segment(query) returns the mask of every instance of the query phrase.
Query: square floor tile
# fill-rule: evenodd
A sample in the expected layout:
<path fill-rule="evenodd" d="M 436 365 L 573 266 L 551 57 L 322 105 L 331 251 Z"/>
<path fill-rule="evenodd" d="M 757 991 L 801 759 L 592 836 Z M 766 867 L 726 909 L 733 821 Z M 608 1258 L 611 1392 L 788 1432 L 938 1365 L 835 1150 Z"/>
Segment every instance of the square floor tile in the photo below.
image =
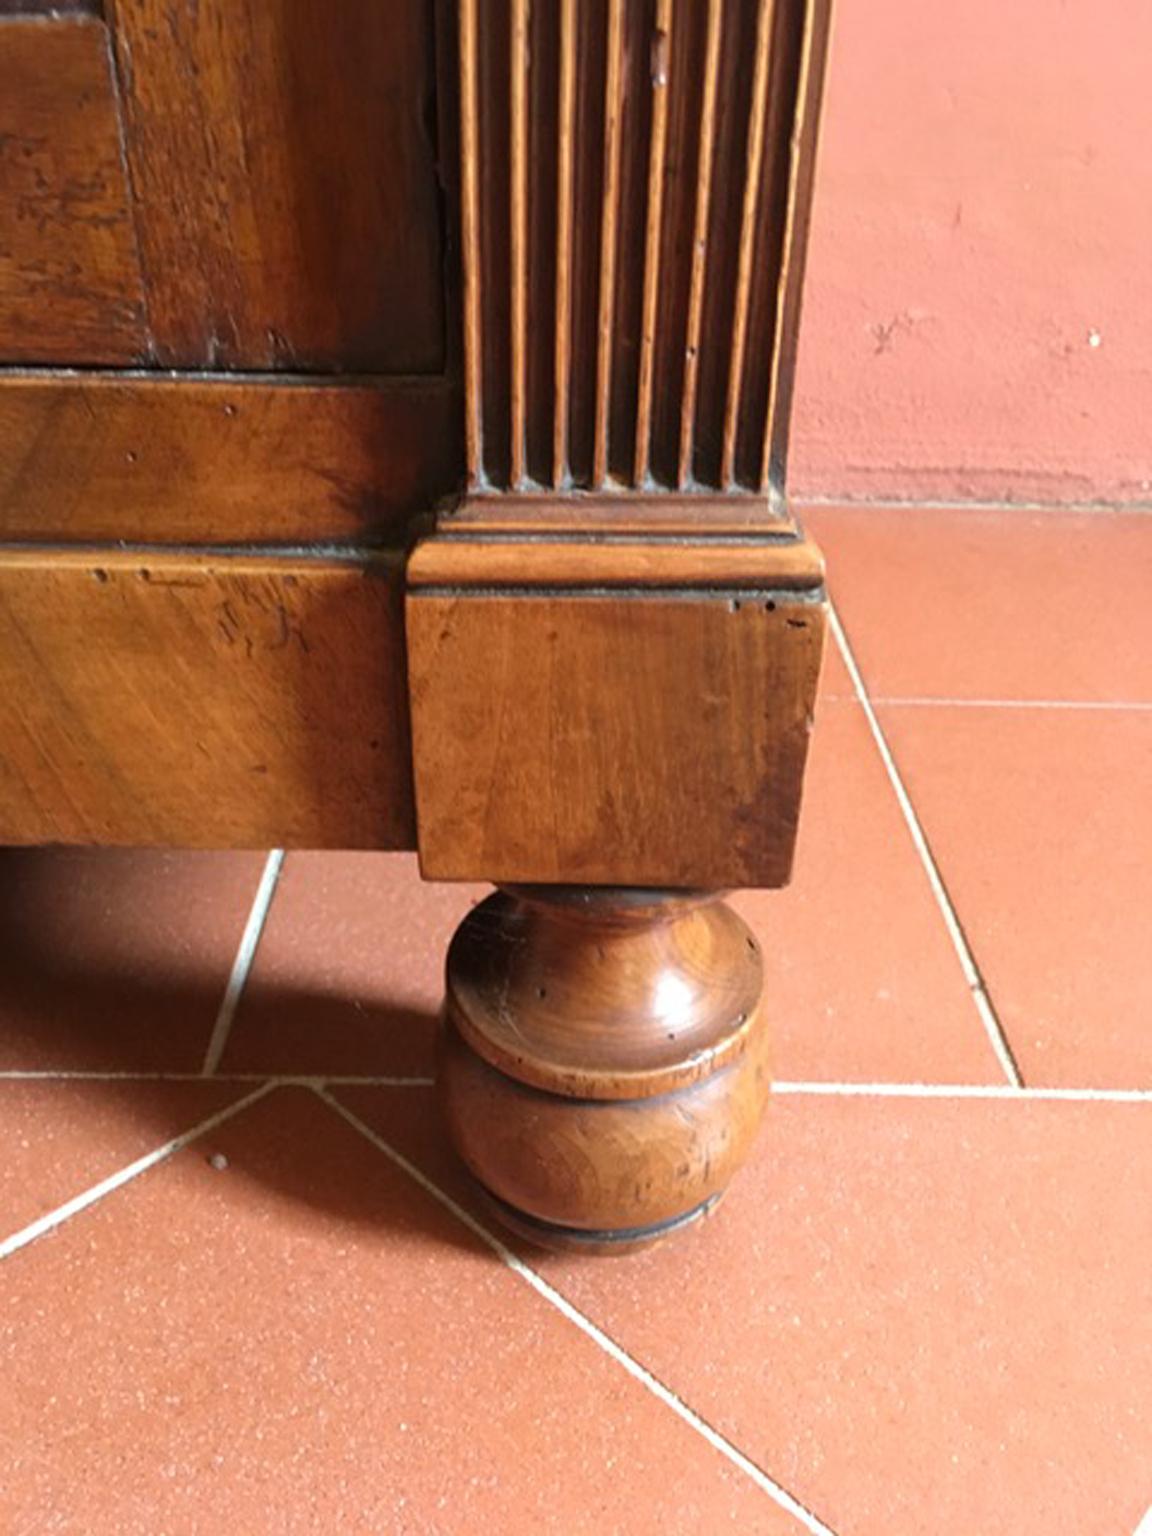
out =
<path fill-rule="evenodd" d="M 195 1071 L 200 1068 L 262 870 L 263 854 L 59 849 L 0 850 L 0 1067 L 33 1069 Z"/>
<path fill-rule="evenodd" d="M 792 885 L 781 892 L 741 892 L 732 901 L 760 938 L 765 964 L 765 1008 L 775 1035 L 774 1076 L 795 1079 L 1003 1082 L 937 905 L 861 709 L 856 703 L 825 701 L 814 733 Z"/>
<path fill-rule="evenodd" d="M 1146 953 L 1152 902 L 1152 712 L 882 707 L 881 717 L 1026 1083 L 1131 1088 L 1152 1088 L 1152 969 Z"/>
<path fill-rule="evenodd" d="M 796 1536 L 799 1528 L 758 1486 L 498 1260 L 339 1116 L 306 1089 L 283 1089 L 7 1261 L 0 1343 L 6 1389 L 0 1404 L 0 1522 L 6 1530 L 56 1529 L 147 1536 L 162 1530 L 232 1536 L 236 1531 L 577 1533 L 734 1531 Z M 228 1157 L 223 1173 L 208 1165 L 211 1152 Z"/>
<path fill-rule="evenodd" d="M 3 1127 L 3 1161 L 0 1165 L 0 1242 L 152 1151 L 160 1148 L 249 1091 L 244 1085 L 204 1082 L 17 1080 L 0 1080 L 0 1123 Z"/>
<path fill-rule="evenodd" d="M 433 1026 L 442 1000 L 445 957 L 451 934 L 470 907 L 491 887 L 423 883 L 414 855 L 371 853 L 289 853 L 249 980 L 223 1056 L 220 1070 L 299 1074 L 427 1075 L 432 1069 Z"/>
<path fill-rule="evenodd" d="M 850 1096 L 777 1098 L 753 1158 L 714 1217 L 674 1241 L 628 1258 L 571 1260 L 520 1249 L 553 1285 L 840 1536 L 1131 1536 L 1152 1495 L 1152 1164 L 1148 1156 L 1152 1105 Z M 343 1102 L 450 1188 L 461 1183 L 420 1092 L 342 1088 Z"/>
<path fill-rule="evenodd" d="M 883 697 L 1152 701 L 1152 516 L 1139 514 L 869 508 L 813 508 L 807 520 L 827 555 L 830 588 L 871 694 Z"/>

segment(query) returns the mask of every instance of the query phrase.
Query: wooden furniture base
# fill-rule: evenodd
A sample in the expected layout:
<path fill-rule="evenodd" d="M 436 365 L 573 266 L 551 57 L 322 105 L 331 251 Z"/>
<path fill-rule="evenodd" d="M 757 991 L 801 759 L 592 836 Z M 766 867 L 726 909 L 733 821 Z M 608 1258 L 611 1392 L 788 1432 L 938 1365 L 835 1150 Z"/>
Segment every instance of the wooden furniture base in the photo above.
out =
<path fill-rule="evenodd" d="M 537 886 L 508 888 L 483 901 L 461 924 L 450 947 L 437 1083 L 451 1138 L 498 1220 L 520 1236 L 545 1247 L 597 1252 L 630 1252 L 693 1222 L 713 1208 L 749 1151 L 768 1096 L 767 1032 L 761 1011 L 762 965 L 756 941 L 740 918 L 716 896 L 703 893 Z"/>
<path fill-rule="evenodd" d="M 759 955 L 750 933 L 711 891 L 788 883 L 828 615 L 821 557 L 793 514 L 787 487 L 788 437 L 830 0 L 353 0 L 329 8 L 290 0 L 0 0 L 0 451 L 0 842 L 418 850 L 424 877 L 498 885 L 451 946 L 439 1083 L 452 1137 L 502 1222 L 535 1242 L 616 1253 L 676 1230 L 712 1210 L 748 1150 L 768 1094 Z"/>

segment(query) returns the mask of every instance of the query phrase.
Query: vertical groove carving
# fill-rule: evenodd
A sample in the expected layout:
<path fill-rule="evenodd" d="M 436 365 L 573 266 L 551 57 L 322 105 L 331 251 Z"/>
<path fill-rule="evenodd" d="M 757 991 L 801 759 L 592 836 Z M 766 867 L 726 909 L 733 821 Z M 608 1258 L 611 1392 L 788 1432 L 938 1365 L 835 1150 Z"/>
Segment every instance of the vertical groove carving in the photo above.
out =
<path fill-rule="evenodd" d="M 768 403 L 764 415 L 759 484 L 761 492 L 783 492 L 795 370 L 795 357 L 803 286 L 805 245 L 816 167 L 816 144 L 829 42 L 829 11 L 816 7 L 807 9 L 803 16 L 788 158 L 788 181 L 782 238 L 782 260 L 777 283 Z"/>
<path fill-rule="evenodd" d="M 460 0 L 460 17 L 461 187 L 461 219 L 463 262 L 463 277 L 466 458 L 469 481 L 474 486 L 484 481 L 481 361 L 483 350 L 480 297 L 482 280 L 480 260 L 479 161 L 478 125 L 476 0 Z"/>
<path fill-rule="evenodd" d="M 470 485 L 475 490 L 572 490 L 773 494 L 783 483 L 805 225 L 828 22 L 828 0 L 459 0 L 465 422 Z"/>
<path fill-rule="evenodd" d="M 576 73 L 577 53 L 576 0 L 561 0 L 561 21 L 558 114 L 556 280 L 555 376 L 554 382 L 552 487 L 564 487 L 569 480 L 568 423 L 571 359 L 572 300 L 573 179 L 576 121 Z"/>
<path fill-rule="evenodd" d="M 511 295 L 510 476 L 513 487 L 520 488 L 525 482 L 528 298 L 528 114 L 527 99 L 529 60 L 528 22 L 529 0 L 512 0 L 510 75 L 511 196 L 510 201 Z"/>
<path fill-rule="evenodd" d="M 595 427 L 592 478 L 594 488 L 602 488 L 607 481 L 609 420 L 611 403 L 614 317 L 616 294 L 616 262 L 619 237 L 619 198 L 623 128 L 623 93 L 622 88 L 625 0 L 608 0 L 608 45 L 604 95 L 604 129 L 603 202 L 601 218 L 596 377 L 595 384 Z"/>
<path fill-rule="evenodd" d="M 735 296 L 731 335 L 720 476 L 722 490 L 732 489 L 736 483 L 736 437 L 739 426 L 751 296 L 757 213 L 760 196 L 760 173 L 763 156 L 768 87 L 773 0 L 759 0 L 753 81 L 747 133 Z"/>
<path fill-rule="evenodd" d="M 666 155 L 669 77 L 669 56 L 672 39 L 672 0 L 657 0 L 649 63 L 653 96 L 648 178 L 639 372 L 637 394 L 635 453 L 633 467 L 633 485 L 643 487 L 648 483 L 651 447 L 652 397 L 663 227 L 663 199 L 666 174 Z"/>
<path fill-rule="evenodd" d="M 684 489 L 692 480 L 695 418 L 707 254 L 707 236 L 710 218 L 715 146 L 716 102 L 719 71 L 723 0 L 709 0 L 708 26 L 698 146 L 695 209 L 691 255 L 691 269 L 678 452 L 677 489 Z"/>

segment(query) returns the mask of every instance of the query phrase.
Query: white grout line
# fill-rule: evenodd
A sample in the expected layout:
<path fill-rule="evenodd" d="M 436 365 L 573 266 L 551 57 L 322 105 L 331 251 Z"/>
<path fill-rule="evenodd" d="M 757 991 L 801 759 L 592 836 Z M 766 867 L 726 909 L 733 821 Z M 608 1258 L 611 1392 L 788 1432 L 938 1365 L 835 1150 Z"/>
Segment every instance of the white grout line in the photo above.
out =
<path fill-rule="evenodd" d="M 316 1080 L 323 1086 L 338 1085 L 350 1085 L 392 1087 L 408 1087 L 431 1088 L 435 1086 L 435 1078 L 415 1076 L 409 1077 L 363 1076 L 348 1074 L 346 1075 L 326 1075 Z"/>
<path fill-rule="evenodd" d="M 896 707 L 930 707 L 1059 711 L 1152 712 L 1152 701 L 1102 700 L 1011 699 L 926 697 L 872 696 L 873 705 Z"/>
<path fill-rule="evenodd" d="M 224 1052 L 235 1014 L 247 980 L 266 921 L 284 860 L 284 850 L 277 849 L 269 852 L 236 955 L 228 982 L 206 1051 L 202 1072 L 203 1077 L 214 1075 Z"/>
<path fill-rule="evenodd" d="M 1135 1531 L 1133 1536 L 1152 1536 L 1152 1506 L 1145 1513 Z"/>
<path fill-rule="evenodd" d="M 810 1081 L 776 1081 L 770 1086 L 773 1093 L 783 1095 L 835 1096 L 923 1099 L 1001 1099 L 1015 1102 L 1030 1101 L 1101 1102 L 1106 1103 L 1152 1103 L 1152 1090 L 1045 1087 L 1017 1087 L 1005 1084 L 891 1083 L 845 1083 Z"/>
<path fill-rule="evenodd" d="M 843 659 L 851 677 L 857 698 L 863 709 L 907 826 L 936 899 L 989 1041 L 1009 1084 L 1018 1089 L 1024 1085 L 1009 1045 L 986 991 L 983 979 L 931 850 L 865 686 L 863 678 L 834 605 L 829 603 L 830 623 Z"/>
<path fill-rule="evenodd" d="M 550 1284 L 403 1155 L 327 1092 L 317 1089 L 319 1097 L 498 1256 L 520 1278 L 611 1357 L 618 1364 L 810 1532 L 817 1536 L 835 1536 L 834 1532 L 698 1414 Z"/>
<path fill-rule="evenodd" d="M 266 1072 L 216 1073 L 210 1078 L 213 1083 L 256 1083 L 276 1086 L 297 1085 L 352 1084 L 386 1087 L 430 1087 L 435 1084 L 432 1077 L 310 1074 L 278 1074 Z M 50 1070 L 0 1070 L 0 1081 L 127 1082 L 184 1082 L 204 1083 L 204 1072 L 90 1071 Z"/>
<path fill-rule="evenodd" d="M 245 1096 L 162 1146 L 153 1150 L 4 1240 L 0 1242 L 0 1260 L 7 1257 L 97 1202 L 151 1168 L 164 1161 L 269 1093 L 274 1085 L 264 1084 L 254 1092 Z"/>
<path fill-rule="evenodd" d="M 104 1082 L 127 1081 L 188 1081 L 203 1082 L 202 1072 L 166 1072 L 30 1069 L 0 1070 L 0 1081 L 82 1081 Z M 252 1080 L 267 1081 L 267 1075 L 263 1074 Z M 219 1081 L 237 1080 L 234 1078 L 218 1078 Z"/>
<path fill-rule="evenodd" d="M 908 1082 L 855 1082 L 778 1080 L 772 1083 L 773 1092 L 784 1095 L 885 1097 L 892 1098 L 994 1099 L 1124 1103 L 1152 1103 L 1152 1088 L 1145 1089 L 1039 1086 L 1031 1087 L 991 1084 Z M 214 1075 L 212 1083 L 259 1084 L 270 1088 L 296 1086 L 317 1089 L 340 1086 L 427 1089 L 435 1087 L 435 1078 L 419 1076 L 237 1073 Z M 0 1082 L 157 1082 L 204 1083 L 202 1073 L 64 1071 L 0 1070 Z"/>

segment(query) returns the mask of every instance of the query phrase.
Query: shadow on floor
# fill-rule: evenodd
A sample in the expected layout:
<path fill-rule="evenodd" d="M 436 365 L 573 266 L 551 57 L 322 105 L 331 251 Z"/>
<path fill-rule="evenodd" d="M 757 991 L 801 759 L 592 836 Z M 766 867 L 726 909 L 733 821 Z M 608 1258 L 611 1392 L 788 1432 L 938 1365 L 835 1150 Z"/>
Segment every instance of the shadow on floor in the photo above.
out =
<path fill-rule="evenodd" d="M 164 879 L 167 854 L 84 850 L 0 850 L 0 1071 L 198 1074 L 222 999 L 239 929 L 225 914 L 226 942 L 221 945 L 194 914 L 189 934 L 185 878 Z M 396 1200 L 396 1182 L 382 1153 L 380 1185 L 316 1176 L 316 1169 L 330 1164 L 304 1136 L 229 1167 L 229 1177 L 256 1177 L 265 1185 L 264 1195 L 303 1204 L 363 1228 L 395 1225 L 407 1239 L 444 1245 L 447 1229 L 430 1201 Z M 359 1009 L 346 999 L 302 989 L 264 986 L 258 1003 L 264 1031 L 281 1027 L 297 1058 L 301 1040 L 332 1028 L 345 1031 L 340 1049 L 326 1052 L 330 1074 L 368 1069 L 330 1065 L 334 1055 L 353 1057 L 375 1036 L 419 1038 L 427 1066 L 435 1019 L 432 1013 L 381 1000 Z M 69 1081 L 68 1112 L 82 1117 L 85 1103 L 146 1125 L 140 1148 L 162 1146 L 221 1107 L 255 1090 L 260 1082 L 183 1084 L 161 1079 L 108 1077 Z M 379 1089 L 379 1103 L 393 1104 L 409 1150 L 439 1178 L 460 1186 L 462 1175 L 438 1127 L 428 1089 Z M 245 1118 L 307 1090 L 277 1087 L 268 1099 L 220 1128 L 240 1127 Z M 325 1107 L 342 1135 L 364 1146 L 354 1129 Z M 325 1075 L 303 1063 L 280 1075 Z M 208 876 L 211 863 L 245 856 L 202 855 Z M 194 1144 L 210 1157 L 212 1134 Z M 450 1240 L 468 1246 L 472 1242 L 461 1228 Z"/>

